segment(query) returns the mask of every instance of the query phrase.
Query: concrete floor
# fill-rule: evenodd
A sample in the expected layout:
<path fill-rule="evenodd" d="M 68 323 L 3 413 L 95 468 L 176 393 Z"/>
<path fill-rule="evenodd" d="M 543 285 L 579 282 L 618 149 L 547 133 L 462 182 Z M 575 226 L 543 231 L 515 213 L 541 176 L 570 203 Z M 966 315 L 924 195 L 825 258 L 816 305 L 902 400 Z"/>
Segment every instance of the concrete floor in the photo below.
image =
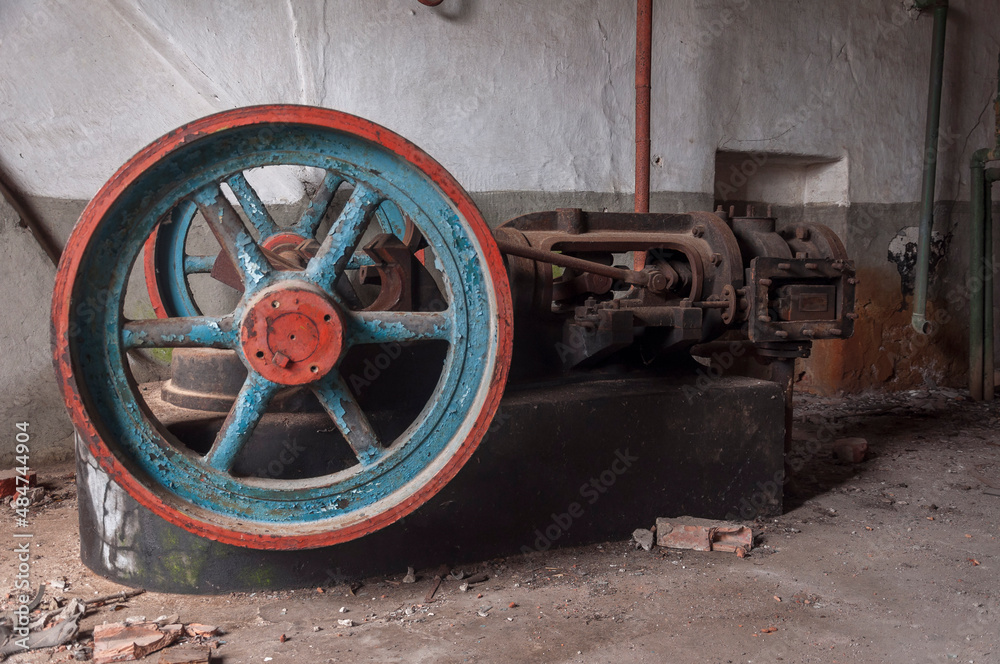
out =
<path fill-rule="evenodd" d="M 1000 408 L 964 401 L 957 391 L 940 390 L 842 399 L 798 398 L 795 434 L 803 464 L 783 517 L 756 523 L 757 547 L 743 560 L 732 554 L 637 550 L 631 542 L 615 542 L 461 565 L 467 574 L 486 570 L 489 581 L 463 594 L 457 581 L 445 580 L 432 603 L 425 602 L 433 570 L 419 570 L 416 584 L 401 583 L 407 565 L 403 554 L 399 575 L 368 579 L 352 594 L 348 587 L 202 597 L 147 593 L 84 618 L 79 641 L 86 644 L 95 625 L 135 617 L 178 613 L 180 621 L 216 624 L 223 630 L 213 662 L 618 662 L 949 662 L 1000 663 L 999 536 L 1000 494 Z M 40 469 L 39 476 L 57 500 L 35 510 L 34 581 L 66 577 L 64 597 L 104 595 L 121 588 L 87 571 L 78 561 L 78 536 L 71 466 Z M 870 443 L 870 459 L 854 466 L 835 461 L 828 451 L 832 438 L 863 435 Z M 14 656 L 11 662 L 74 662 L 71 649 Z M 0 588 L 12 588 L 14 564 L 10 546 L 4 545 L 0 558 Z M 356 626 L 337 626 L 350 618 Z"/>

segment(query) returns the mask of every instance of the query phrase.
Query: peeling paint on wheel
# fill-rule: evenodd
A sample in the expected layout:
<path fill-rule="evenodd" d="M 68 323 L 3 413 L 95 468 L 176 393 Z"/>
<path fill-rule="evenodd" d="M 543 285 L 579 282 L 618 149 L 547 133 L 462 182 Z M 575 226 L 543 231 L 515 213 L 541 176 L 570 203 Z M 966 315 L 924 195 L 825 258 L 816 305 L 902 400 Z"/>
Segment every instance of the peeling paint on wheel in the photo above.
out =
<path fill-rule="evenodd" d="M 422 504 L 441 488 L 469 458 L 488 427 L 503 391 L 510 354 L 510 296 L 502 261 L 489 232 L 467 194 L 436 162 L 407 141 L 362 119 L 319 108 L 270 106 L 228 111 L 184 126 L 145 148 L 108 181 L 82 215 L 61 261 L 53 301 L 53 354 L 63 393 L 75 426 L 95 461 L 131 496 L 167 520 L 201 536 L 245 547 L 292 549 L 327 545 L 352 539 L 392 523 Z M 131 267 L 156 227 L 199 189 L 246 169 L 277 162 L 326 168 L 353 182 L 364 181 L 393 203 L 423 231 L 442 269 L 448 304 L 446 324 L 432 326 L 430 335 L 451 340 L 442 375 L 431 403 L 386 454 L 349 472 L 308 480 L 271 483 L 236 477 L 172 446 L 139 405 L 124 350 L 150 342 L 126 330 L 120 307 Z M 264 288 L 291 277 L 268 275 L 246 250 L 244 271 Z M 228 340 L 218 323 L 206 323 L 184 335 L 189 340 Z M 409 332 L 393 322 L 373 335 L 386 339 Z M 80 304 L 89 302 L 89 315 L 81 315 Z M 241 304 L 234 313 L 237 322 L 245 309 Z M 341 497 L 353 496 L 346 507 Z"/>

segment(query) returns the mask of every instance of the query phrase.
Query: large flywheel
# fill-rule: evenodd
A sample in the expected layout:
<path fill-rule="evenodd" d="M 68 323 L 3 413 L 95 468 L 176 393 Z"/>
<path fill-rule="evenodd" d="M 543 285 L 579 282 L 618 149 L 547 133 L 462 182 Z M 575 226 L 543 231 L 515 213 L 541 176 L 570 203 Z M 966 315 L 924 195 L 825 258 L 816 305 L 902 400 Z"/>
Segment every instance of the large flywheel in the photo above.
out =
<path fill-rule="evenodd" d="M 295 106 L 263 106 L 226 111 L 191 123 L 155 141 L 124 165 L 95 196 L 76 226 L 60 264 L 53 301 L 54 358 L 63 393 L 77 432 L 103 469 L 143 505 L 169 521 L 208 538 L 249 547 L 290 549 L 323 546 L 353 539 L 390 524 L 423 504 L 447 483 L 470 457 L 488 428 L 504 388 L 510 357 L 511 299 L 502 260 L 485 223 L 466 192 L 437 162 L 400 136 L 360 118 L 325 109 Z M 213 349 L 236 356 L 246 376 L 231 406 L 205 441 L 188 440 L 158 414 L 136 379 L 134 357 L 151 349 Z M 328 446 L 344 449 L 340 465 L 323 464 L 292 478 L 246 472 L 256 430 L 275 415 L 273 406 L 297 391 L 306 395 L 328 419 Z M 406 422 L 384 427 L 352 381 L 352 354 L 388 344 L 405 349 L 408 357 L 432 354 L 436 378 Z M 272 213 L 253 184 L 263 169 L 296 169 L 309 177 L 308 199 L 289 220 Z M 225 311 L 213 312 L 197 303 L 186 278 L 205 271 L 233 288 Z M 145 274 L 156 317 L 129 319 L 125 314 L 133 274 Z M 188 252 L 188 234 L 195 223 L 205 225 L 216 243 L 210 251 Z M 420 250 L 423 297 L 412 296 L 405 258 Z"/>

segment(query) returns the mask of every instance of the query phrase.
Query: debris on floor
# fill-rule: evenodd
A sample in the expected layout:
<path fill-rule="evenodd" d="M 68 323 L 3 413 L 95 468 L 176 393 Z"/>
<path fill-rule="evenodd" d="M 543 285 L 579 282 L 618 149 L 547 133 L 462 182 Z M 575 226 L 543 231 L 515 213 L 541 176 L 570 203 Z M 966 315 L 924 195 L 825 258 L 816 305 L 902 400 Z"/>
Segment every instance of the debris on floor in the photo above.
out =
<path fill-rule="evenodd" d="M 163 651 L 158 660 L 158 664 L 209 664 L 211 649 L 207 646 L 180 645 L 169 648 Z"/>
<path fill-rule="evenodd" d="M 633 531 L 632 536 L 633 539 L 643 550 L 650 551 L 654 543 L 654 533 L 651 529 L 640 528 Z"/>
<path fill-rule="evenodd" d="M 0 637 L 6 637 L 0 648 L 0 662 L 11 655 L 33 650 L 60 646 L 68 643 L 75 638 L 79 630 L 79 622 L 86 609 L 85 603 L 73 598 L 62 610 L 45 614 L 33 620 L 28 613 L 18 613 L 13 616 L 11 628 L 6 626 L 6 619 L 0 623 Z M 51 626 L 45 627 L 51 620 Z"/>
<path fill-rule="evenodd" d="M 23 485 L 16 490 L 15 495 L 11 495 L 8 500 L 7 496 L 4 499 L 11 509 L 22 509 L 33 506 L 38 507 L 46 504 L 46 492 L 44 487 L 40 486 L 27 487 Z"/>
<path fill-rule="evenodd" d="M 836 439 L 832 445 L 833 451 L 837 459 L 845 463 L 855 464 L 864 461 L 868 450 L 868 443 L 866 439 L 858 437 Z"/>
<path fill-rule="evenodd" d="M 210 638 L 212 662 L 312 664 L 325 661 L 387 663 L 406 658 L 423 661 L 586 662 L 622 661 L 845 662 L 860 664 L 912 661 L 997 662 L 1000 503 L 1000 447 L 1000 401 L 987 404 L 949 398 L 925 392 L 825 398 L 796 393 L 793 459 L 797 493 L 786 492 L 782 516 L 730 518 L 753 529 L 753 551 L 746 560 L 707 552 L 655 547 L 645 553 L 626 528 L 622 541 L 582 544 L 488 560 L 455 559 L 428 604 L 425 596 L 434 585 L 441 560 L 401 560 L 394 576 L 316 581 L 309 590 L 268 589 L 197 597 L 150 592 L 130 600 L 123 588 L 87 570 L 79 558 L 75 491 L 69 466 L 38 470 L 48 493 L 65 498 L 38 512 L 32 522 L 32 580 L 46 582 L 45 596 L 29 603 L 33 623 L 53 610 L 45 625 L 50 628 L 73 595 L 88 604 L 75 639 L 59 647 L 16 653 L 3 664 L 63 664 L 90 660 L 92 629 L 131 616 L 170 614 L 221 626 L 227 636 Z M 0 549 L 0 614 L 16 609 L 14 555 Z M 138 664 L 204 664 L 206 660 L 179 658 L 195 639 L 185 636 L 169 647 L 144 657 Z M 833 456 L 834 439 L 864 437 L 870 449 L 863 464 L 846 464 Z M 477 572 L 489 573 L 489 581 L 462 593 L 459 587 Z M 400 583 L 409 563 L 422 572 L 414 585 Z M 699 522 L 661 511 L 671 524 L 694 525 Z M 58 592 L 47 581 L 67 579 L 67 590 Z M 650 528 L 652 519 L 643 518 L 627 526 Z M 601 500 L 616 500 L 613 487 Z"/>
<path fill-rule="evenodd" d="M 466 592 L 475 586 L 488 580 L 489 576 L 484 573 L 478 573 L 473 575 L 466 577 L 463 583 L 459 587 L 460 592 Z"/>
<path fill-rule="evenodd" d="M 198 623 L 189 623 L 184 626 L 184 631 L 187 636 L 193 638 L 207 638 L 218 634 L 218 628 L 213 625 L 206 625 Z"/>
<path fill-rule="evenodd" d="M 469 584 L 469 586 L 473 586 L 477 584 L 485 582 L 489 580 L 489 575 L 485 573 L 478 573 L 472 575 L 465 578 L 465 583 Z"/>
<path fill-rule="evenodd" d="M 154 621 L 134 620 L 127 620 L 123 622 L 99 625 L 94 628 L 94 664 L 108 664 L 115 662 L 139 660 L 154 652 L 164 649 L 185 637 L 196 639 L 204 639 L 218 634 L 218 627 L 197 623 L 182 624 L 177 622 L 178 616 L 174 614 L 169 616 L 162 616 Z"/>
<path fill-rule="evenodd" d="M 92 657 L 96 664 L 138 660 L 186 638 L 195 640 L 198 652 L 204 651 L 204 657 L 192 651 L 160 660 L 172 664 L 196 664 L 208 661 L 208 645 L 201 642 L 218 633 L 218 627 L 197 623 L 181 624 L 177 614 L 162 616 L 150 622 L 143 617 L 128 618 L 123 621 L 96 625 L 93 629 L 93 648 L 89 643 L 75 642 L 79 634 L 81 619 L 109 603 L 115 602 L 115 610 L 123 608 L 121 602 L 144 593 L 143 589 L 127 590 L 86 600 L 75 597 L 67 599 L 60 596 L 45 598 L 46 584 L 42 584 L 32 599 L 21 606 L 25 608 L 0 615 L 0 662 L 13 655 L 49 648 L 71 649 L 74 659 L 88 662 Z M 71 585 L 65 576 L 58 576 L 47 585 L 59 591 L 67 590 Z"/>
<path fill-rule="evenodd" d="M 128 625 L 124 623 L 115 623 L 99 625 L 94 628 L 94 648 L 93 655 L 95 664 L 110 664 L 114 662 L 139 660 L 176 642 L 183 633 L 183 626 L 177 623 L 161 626 L 152 621 Z"/>
<path fill-rule="evenodd" d="M 424 598 L 425 602 L 432 602 L 435 594 L 441 585 L 444 578 L 448 576 L 448 570 L 447 566 L 442 565 L 434 576 L 434 581 L 432 587 L 429 589 Z"/>
<path fill-rule="evenodd" d="M 27 475 L 20 475 L 17 470 L 13 469 L 7 470 L 0 470 L 0 499 L 5 499 L 14 496 L 17 491 L 18 486 L 32 487 L 36 486 L 37 476 L 34 471 L 29 471 Z"/>
<path fill-rule="evenodd" d="M 752 547 L 753 537 L 751 528 L 740 524 L 689 517 L 657 518 L 656 525 L 657 545 L 662 547 L 700 551 L 717 551 L 746 554 Z"/>

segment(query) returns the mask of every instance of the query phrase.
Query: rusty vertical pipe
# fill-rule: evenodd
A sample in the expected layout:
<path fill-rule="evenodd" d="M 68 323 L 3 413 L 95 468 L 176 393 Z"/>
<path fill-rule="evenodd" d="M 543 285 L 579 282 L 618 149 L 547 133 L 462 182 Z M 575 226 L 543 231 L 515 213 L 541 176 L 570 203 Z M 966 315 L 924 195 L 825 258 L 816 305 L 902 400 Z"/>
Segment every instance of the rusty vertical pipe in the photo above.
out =
<path fill-rule="evenodd" d="M 650 124 L 651 56 L 652 28 L 652 0 L 637 0 L 636 25 L 635 80 L 635 187 L 634 206 L 635 212 L 645 214 L 649 212 L 650 166 Z M 633 254 L 633 266 L 637 271 L 644 268 L 646 260 L 646 252 L 636 250 Z"/>
<path fill-rule="evenodd" d="M 795 368 L 795 358 L 773 358 L 771 362 L 771 380 L 782 386 L 784 394 L 784 449 L 787 480 L 787 471 L 788 457 L 792 450 L 793 404 Z"/>
<path fill-rule="evenodd" d="M 650 163 L 650 108 L 652 17 L 652 0 L 637 0 L 635 74 L 635 213 L 649 213 Z"/>

